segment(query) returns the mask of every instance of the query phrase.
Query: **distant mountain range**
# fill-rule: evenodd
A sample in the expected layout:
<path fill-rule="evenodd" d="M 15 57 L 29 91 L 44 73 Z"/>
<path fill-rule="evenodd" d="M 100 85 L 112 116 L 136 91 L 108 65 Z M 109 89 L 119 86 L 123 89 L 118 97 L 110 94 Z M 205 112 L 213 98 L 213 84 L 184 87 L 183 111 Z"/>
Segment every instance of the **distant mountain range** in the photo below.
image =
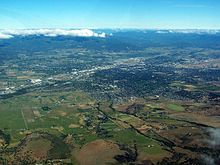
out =
<path fill-rule="evenodd" d="M 64 36 L 81 37 L 99 37 L 103 38 L 107 35 L 111 36 L 113 34 L 111 33 L 120 32 L 132 32 L 156 33 L 161 34 L 174 33 L 179 34 L 177 33 L 186 34 L 209 34 L 213 35 L 216 34 L 220 34 L 220 30 L 218 29 L 92 29 L 94 30 L 86 29 L 1 29 L 0 32 L 0 39 L 7 39 L 12 38 L 16 36 L 27 36 L 34 35 L 41 36 L 39 35 L 50 37 Z"/>

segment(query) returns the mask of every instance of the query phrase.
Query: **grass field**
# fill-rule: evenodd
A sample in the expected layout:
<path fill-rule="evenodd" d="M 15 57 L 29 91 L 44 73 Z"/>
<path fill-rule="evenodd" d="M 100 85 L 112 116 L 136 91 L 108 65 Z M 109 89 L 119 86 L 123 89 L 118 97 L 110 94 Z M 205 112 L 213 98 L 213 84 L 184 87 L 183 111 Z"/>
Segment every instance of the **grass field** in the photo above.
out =
<path fill-rule="evenodd" d="M 142 99 L 119 105 L 112 105 L 108 102 L 100 102 L 99 104 L 84 93 L 80 91 L 71 92 L 60 92 L 39 93 L 35 92 L 0 101 L 0 130 L 11 135 L 11 140 L 8 148 L 16 147 L 21 141 L 26 139 L 25 143 L 21 145 L 21 151 L 18 152 L 18 159 L 24 156 L 38 160 L 55 159 L 68 159 L 71 157 L 75 163 L 88 164 L 88 161 L 82 161 L 82 155 L 87 156 L 89 161 L 102 163 L 106 160 L 111 163 L 116 163 L 114 157 L 118 154 L 124 154 L 125 150 L 132 150 L 134 155 L 135 145 L 138 155 L 135 161 L 149 160 L 155 163 L 165 157 L 169 157 L 173 154 L 168 151 L 170 145 L 166 145 L 167 139 L 177 142 L 181 142 L 179 139 L 185 136 L 185 134 L 192 133 L 198 134 L 199 131 L 194 131 L 192 125 L 184 121 L 179 121 L 181 115 L 184 119 L 188 115 L 183 106 L 184 103 L 161 99 L 151 101 Z M 197 115 L 191 115 L 190 117 L 195 121 L 201 118 Z M 211 123 L 209 117 L 203 117 L 204 121 Z M 37 138 L 29 138 L 40 133 Z M 125 146 L 124 149 L 120 149 L 120 146 Z M 90 148 L 95 145 L 94 150 Z M 27 153 L 27 151 L 31 151 L 31 154 Z M 106 159 L 101 159 L 100 155 Z M 186 125 L 188 129 L 185 129 Z"/>
<path fill-rule="evenodd" d="M 179 112 L 184 111 L 184 107 L 182 107 L 182 106 L 178 104 L 171 103 L 166 106 L 168 110 L 176 111 Z"/>

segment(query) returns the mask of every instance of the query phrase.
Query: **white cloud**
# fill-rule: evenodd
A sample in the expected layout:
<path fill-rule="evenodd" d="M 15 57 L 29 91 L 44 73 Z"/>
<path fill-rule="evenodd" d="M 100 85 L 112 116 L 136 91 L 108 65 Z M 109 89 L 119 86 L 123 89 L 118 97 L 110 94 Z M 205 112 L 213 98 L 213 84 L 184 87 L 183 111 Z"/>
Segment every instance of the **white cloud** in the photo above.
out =
<path fill-rule="evenodd" d="M 0 33 L 0 38 L 5 38 L 3 39 L 10 38 L 11 38 L 15 36 L 23 36 L 36 35 L 40 35 L 52 37 L 61 36 L 70 36 L 87 37 L 102 37 L 102 38 L 106 37 L 106 34 L 104 33 L 97 33 L 91 30 L 87 29 L 74 30 L 68 29 L 24 29 L 20 30 L 1 30 Z"/>
<path fill-rule="evenodd" d="M 160 34 L 169 33 L 175 33 L 190 34 L 219 34 L 220 32 L 220 30 L 206 29 L 169 29 L 171 30 L 167 29 L 165 30 L 158 30 L 155 32 Z"/>
<path fill-rule="evenodd" d="M 156 31 L 156 33 L 160 34 L 164 34 L 168 33 L 168 31 L 158 30 L 160 31 Z"/>
<path fill-rule="evenodd" d="M 202 29 L 190 29 L 192 30 L 188 29 L 184 29 L 182 30 L 169 30 L 169 33 L 178 33 L 189 34 L 191 33 L 194 34 L 192 33 L 197 34 L 215 34 L 220 33 L 220 30 L 216 30 Z"/>
<path fill-rule="evenodd" d="M 0 32 L 0 39 L 8 39 L 14 37 L 11 35 L 5 34 Z"/>

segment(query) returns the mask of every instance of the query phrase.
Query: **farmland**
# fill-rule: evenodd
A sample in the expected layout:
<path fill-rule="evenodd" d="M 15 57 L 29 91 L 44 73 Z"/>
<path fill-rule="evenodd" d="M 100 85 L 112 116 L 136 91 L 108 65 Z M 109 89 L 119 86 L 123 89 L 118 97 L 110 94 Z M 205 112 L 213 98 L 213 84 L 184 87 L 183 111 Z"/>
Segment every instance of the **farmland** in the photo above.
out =
<path fill-rule="evenodd" d="M 199 165 L 204 163 L 204 157 L 211 159 L 215 162 L 219 162 L 219 150 L 218 135 L 220 125 L 219 114 L 220 106 L 219 101 L 220 97 L 219 45 L 209 43 L 220 41 L 219 36 L 214 36 L 194 34 L 187 35 L 183 34 L 159 34 L 153 31 L 105 31 L 114 34 L 104 38 L 58 37 L 53 38 L 42 36 L 15 37 L 9 40 L 0 40 L 0 164 L 76 164 L 80 165 L 107 164 L 156 164 L 160 165 L 175 164 L 192 164 Z M 179 43 L 173 43 L 172 38 L 179 38 Z M 149 42 L 148 34 L 155 40 Z M 202 37 L 199 41 L 196 37 Z"/>

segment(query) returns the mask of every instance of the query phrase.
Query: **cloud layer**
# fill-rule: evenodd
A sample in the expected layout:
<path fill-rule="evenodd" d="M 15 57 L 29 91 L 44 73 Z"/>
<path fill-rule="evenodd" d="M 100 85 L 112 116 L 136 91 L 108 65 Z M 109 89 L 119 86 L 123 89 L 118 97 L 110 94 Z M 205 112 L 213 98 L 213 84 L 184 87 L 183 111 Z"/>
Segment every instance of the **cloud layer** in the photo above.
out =
<path fill-rule="evenodd" d="M 63 36 L 70 36 L 87 37 L 102 37 L 102 38 L 106 37 L 106 34 L 104 33 L 97 33 L 91 30 L 87 29 L 76 30 L 60 29 L 23 29 L 21 30 L 0 30 L 0 39 L 7 39 L 12 38 L 16 36 L 24 36 L 37 35 L 41 35 L 50 37 Z"/>
<path fill-rule="evenodd" d="M 168 33 L 175 33 L 190 34 L 216 34 L 220 33 L 220 30 L 216 30 L 202 29 L 177 29 L 171 30 L 167 29 L 169 30 L 159 30 L 155 33 L 161 33 L 159 34 Z"/>
<path fill-rule="evenodd" d="M 13 36 L 6 34 L 0 32 L 0 39 L 8 39 L 13 37 Z"/>

